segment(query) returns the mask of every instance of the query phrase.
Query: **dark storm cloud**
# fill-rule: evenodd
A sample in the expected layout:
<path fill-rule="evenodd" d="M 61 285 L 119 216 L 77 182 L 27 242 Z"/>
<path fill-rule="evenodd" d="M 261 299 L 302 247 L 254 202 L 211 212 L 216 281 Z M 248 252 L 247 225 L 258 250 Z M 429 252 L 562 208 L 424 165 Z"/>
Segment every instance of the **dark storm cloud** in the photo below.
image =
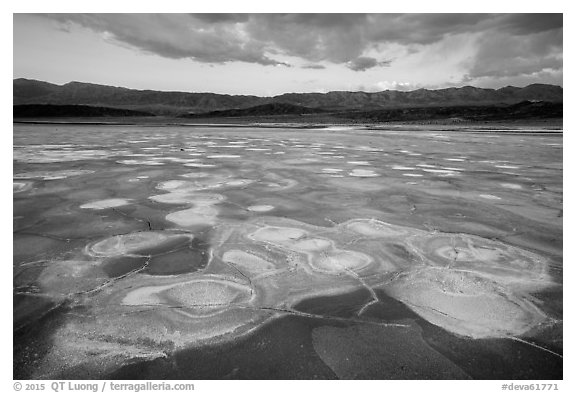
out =
<path fill-rule="evenodd" d="M 217 23 L 216 18 L 204 15 L 210 22 L 203 22 L 196 16 L 191 16 L 183 14 L 58 14 L 48 16 L 63 24 L 77 24 L 103 34 L 121 43 L 126 44 L 143 51 L 169 58 L 190 58 L 200 62 L 211 63 L 223 63 L 233 61 L 240 61 L 265 65 L 285 65 L 285 63 L 271 59 L 265 52 L 263 42 L 242 38 L 234 24 L 227 23 L 221 18 Z"/>
<path fill-rule="evenodd" d="M 369 24 L 367 30 L 367 40 L 375 42 L 394 42 L 406 45 L 415 44 L 430 44 L 439 41 L 447 34 L 456 34 L 477 31 L 482 23 L 492 18 L 489 14 L 379 14 L 369 16 Z"/>
<path fill-rule="evenodd" d="M 563 66 L 562 47 L 562 32 L 556 29 L 544 31 L 531 35 L 530 39 L 496 32 L 485 34 L 478 42 L 478 52 L 469 66 L 469 78 L 484 77 L 505 77 L 534 74 L 546 70 L 562 70 Z"/>
<path fill-rule="evenodd" d="M 377 61 L 373 56 L 377 52 L 379 57 L 389 57 L 382 48 L 394 44 L 406 47 L 410 54 L 455 35 L 467 35 L 478 50 L 468 61 L 469 77 L 522 74 L 543 69 L 560 69 L 562 58 L 562 32 L 563 22 L 561 14 L 60 14 L 47 16 L 64 25 L 77 24 L 93 30 L 116 42 L 147 52 L 170 58 L 190 58 L 198 62 L 221 63 L 237 61 L 267 65 L 288 65 L 279 56 L 292 56 L 309 64 L 301 67 L 320 69 L 319 64 L 311 67 L 309 63 L 325 62 L 344 65 L 352 70 L 362 71 L 389 63 Z"/>
<path fill-rule="evenodd" d="M 378 61 L 377 59 L 370 57 L 359 57 L 347 63 L 346 66 L 350 69 L 354 71 L 362 71 L 379 66 L 389 66 L 391 61 Z"/>
<path fill-rule="evenodd" d="M 501 28 L 515 34 L 521 35 L 535 33 L 557 29 L 561 29 L 563 26 L 563 14 L 512 14 L 502 17 Z"/>
<path fill-rule="evenodd" d="M 252 16 L 250 20 L 246 25 L 246 30 L 252 39 L 262 42 L 279 49 L 285 54 L 305 59 L 309 61 L 320 61 L 324 60 L 335 63 L 344 63 L 361 55 L 367 44 L 363 38 L 363 32 L 365 28 L 366 16 L 353 14 L 259 14 Z"/>
<path fill-rule="evenodd" d="M 201 14 L 189 14 L 193 17 L 200 20 L 210 23 L 221 23 L 234 22 L 232 23 L 244 22 L 248 20 L 250 16 L 247 14 L 238 14 L 206 13 Z"/>

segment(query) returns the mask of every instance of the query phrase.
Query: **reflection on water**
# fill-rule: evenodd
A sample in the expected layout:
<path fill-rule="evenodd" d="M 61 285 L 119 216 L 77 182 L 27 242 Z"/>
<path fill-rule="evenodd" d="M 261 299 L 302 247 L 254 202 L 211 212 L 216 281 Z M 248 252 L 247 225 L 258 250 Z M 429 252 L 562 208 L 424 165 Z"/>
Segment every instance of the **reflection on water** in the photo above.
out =
<path fill-rule="evenodd" d="M 294 315 L 324 324 L 304 334 L 321 362 L 339 378 L 414 378 L 418 375 L 457 378 L 495 376 L 463 372 L 460 363 L 470 361 L 449 353 L 448 348 L 465 340 L 478 343 L 504 339 L 534 350 L 521 361 L 556 360 L 561 366 L 562 338 L 562 136 L 498 136 L 496 145 L 482 134 L 340 130 L 296 130 L 282 129 L 17 125 L 14 131 L 14 284 L 15 376 L 26 378 L 102 378 L 130 364 L 168 359 L 190 349 L 256 339 L 271 327 Z M 448 339 L 432 341 L 418 326 L 436 326 Z M 374 351 L 364 346 L 369 338 L 402 352 Z M 402 303 L 411 312 L 383 311 L 390 298 Z M 414 354 L 427 353 L 437 367 L 434 372 Z M 361 301 L 332 303 L 331 299 L 353 297 L 361 290 Z M 544 371 L 533 378 L 558 378 L 562 367 L 555 372 Z M 389 365 L 409 361 L 404 375 Z M 361 363 L 350 366 L 341 358 L 353 355 Z M 315 301 L 312 311 L 300 306 Z M 294 375 L 287 361 L 285 375 Z M 161 377 L 144 373 L 141 378 Z"/>

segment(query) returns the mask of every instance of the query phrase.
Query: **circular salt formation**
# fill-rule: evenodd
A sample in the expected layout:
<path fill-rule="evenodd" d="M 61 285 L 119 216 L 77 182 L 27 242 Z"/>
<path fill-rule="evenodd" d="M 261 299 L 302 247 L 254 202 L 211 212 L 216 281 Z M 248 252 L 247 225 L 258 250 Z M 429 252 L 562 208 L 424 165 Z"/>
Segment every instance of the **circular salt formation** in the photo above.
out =
<path fill-rule="evenodd" d="M 236 179 L 234 180 L 230 180 L 225 182 L 224 185 L 230 187 L 239 187 L 248 185 L 254 182 L 252 181 L 254 180 L 244 179 Z"/>
<path fill-rule="evenodd" d="M 259 273 L 276 270 L 275 265 L 255 255 L 239 250 L 229 250 L 222 255 L 222 260 L 227 263 L 231 263 L 235 265 L 245 269 L 253 273 Z"/>
<path fill-rule="evenodd" d="M 408 231 L 404 228 L 376 220 L 356 220 L 344 224 L 345 228 L 352 231 L 365 236 L 372 237 L 393 237 L 397 236 L 406 235 Z"/>
<path fill-rule="evenodd" d="M 357 169 L 353 169 L 349 174 L 349 176 L 358 177 L 375 177 L 379 176 L 377 173 L 371 170 Z"/>
<path fill-rule="evenodd" d="M 518 190 L 522 189 L 522 186 L 518 184 L 508 183 L 500 183 L 500 185 L 501 187 L 511 189 Z"/>
<path fill-rule="evenodd" d="M 301 158 L 297 159 L 288 159 L 283 161 L 283 163 L 290 165 L 303 165 L 311 163 L 321 162 L 321 160 L 316 158 Z"/>
<path fill-rule="evenodd" d="M 165 182 L 160 184 L 157 188 L 162 189 L 169 191 L 176 192 L 191 192 L 204 190 L 214 188 L 219 188 L 224 184 L 225 180 L 224 178 L 217 176 L 208 179 L 204 178 L 195 180 L 194 182 L 189 181 L 175 180 Z"/>
<path fill-rule="evenodd" d="M 224 279 L 204 278 L 200 278 L 187 282 L 165 285 L 147 286 L 132 290 L 126 294 L 122 301 L 124 306 L 170 306 L 191 317 L 206 317 L 221 313 L 237 304 L 249 302 L 252 296 L 252 289 L 248 286 Z"/>
<path fill-rule="evenodd" d="M 190 200 L 192 197 L 188 193 L 178 192 L 172 192 L 170 193 L 150 196 L 149 199 L 158 202 L 168 204 L 186 204 L 191 203 Z"/>
<path fill-rule="evenodd" d="M 205 172 L 192 172 L 194 173 L 189 173 L 180 175 L 180 176 L 188 178 L 204 178 L 210 176 L 210 174 Z"/>
<path fill-rule="evenodd" d="M 477 262 L 494 263 L 500 259 L 504 260 L 505 256 L 503 250 L 499 250 L 495 248 L 483 247 L 474 244 L 468 239 L 463 239 L 459 237 L 451 237 L 449 238 L 442 237 L 430 240 L 429 245 L 435 248 L 432 251 L 434 259 L 446 262 L 447 264 L 451 264 L 460 262 L 467 263 Z"/>
<path fill-rule="evenodd" d="M 332 242 L 326 239 L 318 238 L 312 238 L 303 240 L 297 242 L 292 245 L 291 248 L 297 251 L 301 251 L 308 252 L 324 250 L 333 246 Z"/>
<path fill-rule="evenodd" d="M 489 194 L 481 194 L 478 196 L 485 199 L 494 200 L 499 200 L 502 198 Z"/>
<path fill-rule="evenodd" d="M 31 183 L 27 182 L 13 182 L 13 193 L 17 193 L 25 191 L 31 188 Z"/>
<path fill-rule="evenodd" d="M 87 253 L 94 256 L 101 257 L 115 257 L 125 255 L 135 254 L 144 255 L 150 253 L 156 248 L 161 247 L 168 246 L 172 244 L 193 239 L 193 235 L 187 234 L 174 234 L 159 232 L 147 231 L 149 232 L 138 232 L 127 234 L 114 236 L 91 245 L 87 247 Z"/>
<path fill-rule="evenodd" d="M 192 208 L 183 210 L 168 214 L 165 219 L 183 227 L 202 225 L 215 225 L 218 213 L 218 209 L 208 204 L 201 204 Z"/>
<path fill-rule="evenodd" d="M 203 168 L 216 167 L 216 165 L 212 164 L 199 163 L 189 162 L 191 163 L 187 163 L 183 164 L 184 166 L 191 167 Z"/>
<path fill-rule="evenodd" d="M 451 176 L 458 175 L 458 173 L 453 170 L 443 169 L 429 169 L 423 168 L 422 171 L 430 173 L 436 173 L 440 175 L 441 176 Z"/>
<path fill-rule="evenodd" d="M 509 287 L 518 287 L 524 289 L 532 289 L 536 287 L 551 285 L 552 281 L 548 273 L 548 265 L 545 259 L 527 251 L 483 238 L 467 235 L 435 235 L 433 236 L 417 236 L 409 239 L 408 244 L 428 261 L 439 266 L 468 271 L 480 274 Z"/>
<path fill-rule="evenodd" d="M 195 205 L 191 208 L 171 213 L 166 216 L 166 220 L 170 221 L 180 226 L 188 227 L 202 225 L 213 225 L 216 223 L 219 210 L 213 206 L 226 199 L 223 195 L 217 194 L 209 194 L 197 193 L 197 189 L 201 189 L 204 187 L 195 183 L 179 180 L 172 180 L 160 184 L 158 188 L 171 191 L 165 194 L 151 196 L 149 199 L 162 203 L 175 204 L 190 204 Z"/>
<path fill-rule="evenodd" d="M 225 196 L 218 194 L 196 194 L 191 197 L 190 201 L 195 204 L 198 205 L 210 205 L 219 203 L 225 200 L 226 198 Z"/>
<path fill-rule="evenodd" d="M 332 250 L 334 251 L 325 252 L 315 255 L 310 258 L 310 264 L 315 269 L 327 273 L 337 274 L 349 271 L 357 271 L 369 265 L 372 261 L 370 257 L 364 254 L 357 252 L 345 250 Z"/>
<path fill-rule="evenodd" d="M 116 207 L 123 206 L 129 204 L 129 199 L 107 199 L 105 200 L 95 201 L 81 205 L 80 208 L 85 209 L 90 209 L 99 210 Z"/>
<path fill-rule="evenodd" d="M 33 179 L 52 180 L 63 179 L 68 177 L 84 175 L 85 174 L 93 173 L 95 171 L 87 170 L 63 170 L 61 171 L 44 171 L 28 172 L 17 174 L 12 177 L 15 179 Z"/>
<path fill-rule="evenodd" d="M 169 181 L 165 181 L 158 184 L 156 188 L 162 190 L 170 191 L 179 189 L 183 187 L 192 184 L 188 182 L 180 180 L 171 180 Z"/>
<path fill-rule="evenodd" d="M 261 180 L 265 182 L 263 184 L 277 191 L 286 190 L 290 189 L 298 185 L 298 182 L 295 180 L 282 177 L 274 173 L 269 173 Z"/>
<path fill-rule="evenodd" d="M 69 260 L 62 261 L 52 261 L 42 272 L 38 278 L 38 283 L 44 292 L 55 295 L 70 295 L 90 291 L 106 283 L 109 279 L 99 267 L 99 262 Z"/>
<path fill-rule="evenodd" d="M 392 169 L 397 170 L 402 170 L 400 171 L 409 170 L 413 170 L 417 169 L 413 167 L 408 167 L 396 165 L 392 167 Z"/>
<path fill-rule="evenodd" d="M 253 205 L 248 207 L 247 206 L 247 210 L 254 212 L 266 212 L 270 211 L 274 209 L 274 206 L 268 205 Z"/>
<path fill-rule="evenodd" d="M 268 227 L 261 228 L 250 234 L 248 237 L 254 240 L 273 243 L 278 243 L 282 244 L 288 242 L 301 238 L 307 235 L 306 231 L 297 228 L 281 227 L 276 227 L 266 226 Z"/>
<path fill-rule="evenodd" d="M 426 320 L 451 332 L 461 335 L 476 338 L 502 337 L 520 335 L 524 333 L 544 320 L 543 314 L 531 303 L 526 300 L 520 299 L 509 293 L 502 287 L 491 281 L 467 272 L 441 268 L 425 268 L 405 273 L 392 282 L 388 289 L 389 294 L 401 301 Z"/>
<path fill-rule="evenodd" d="M 164 165 L 164 163 L 156 161 L 150 160 L 120 160 L 116 162 L 127 165 L 140 165 L 159 166 Z"/>
<path fill-rule="evenodd" d="M 94 150 L 44 150 L 52 148 L 49 146 L 36 145 L 33 147 L 32 145 L 26 147 L 24 151 L 18 151 L 14 152 L 14 160 L 29 163 L 53 163 L 75 161 L 98 159 L 107 158 L 110 154 L 104 151 Z"/>
<path fill-rule="evenodd" d="M 200 194 L 193 191 L 188 191 L 186 190 L 182 191 L 176 190 L 169 193 L 151 196 L 148 198 L 157 202 L 169 204 L 200 204 L 204 205 L 211 204 L 216 204 L 226 199 L 223 195 L 217 194 Z"/>

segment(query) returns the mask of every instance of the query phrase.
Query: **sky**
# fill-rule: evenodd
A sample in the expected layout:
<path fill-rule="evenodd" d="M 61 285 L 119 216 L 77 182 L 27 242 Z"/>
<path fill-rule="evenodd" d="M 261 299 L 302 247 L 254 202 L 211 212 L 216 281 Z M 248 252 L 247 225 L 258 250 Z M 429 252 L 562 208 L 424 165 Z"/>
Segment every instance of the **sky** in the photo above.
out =
<path fill-rule="evenodd" d="M 271 96 L 291 92 L 366 91 L 432 89 L 470 85 L 479 87 L 498 88 L 510 85 L 522 87 L 534 83 L 563 84 L 563 16 L 558 14 L 352 14 L 13 14 L 13 77 L 43 80 L 58 84 L 76 81 L 143 89 Z"/>

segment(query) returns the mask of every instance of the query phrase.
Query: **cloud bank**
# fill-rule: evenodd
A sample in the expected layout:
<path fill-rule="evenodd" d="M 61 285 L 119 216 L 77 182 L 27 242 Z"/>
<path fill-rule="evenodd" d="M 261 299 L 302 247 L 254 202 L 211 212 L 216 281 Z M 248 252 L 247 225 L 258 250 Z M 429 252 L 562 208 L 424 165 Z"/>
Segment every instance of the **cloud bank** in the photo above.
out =
<path fill-rule="evenodd" d="M 53 20 L 63 29 L 76 25 L 89 29 L 116 43 L 141 51 L 172 59 L 188 58 L 201 63 L 220 64 L 235 62 L 253 63 L 266 66 L 295 65 L 305 69 L 324 69 L 326 64 L 341 65 L 352 71 L 361 72 L 378 67 L 393 66 L 396 59 L 386 51 L 393 45 L 404 48 L 406 54 L 416 53 L 457 36 L 467 37 L 475 52 L 462 64 L 465 80 L 474 80 L 484 78 L 513 78 L 545 72 L 561 74 L 563 65 L 563 14 L 49 14 L 40 15 Z"/>

